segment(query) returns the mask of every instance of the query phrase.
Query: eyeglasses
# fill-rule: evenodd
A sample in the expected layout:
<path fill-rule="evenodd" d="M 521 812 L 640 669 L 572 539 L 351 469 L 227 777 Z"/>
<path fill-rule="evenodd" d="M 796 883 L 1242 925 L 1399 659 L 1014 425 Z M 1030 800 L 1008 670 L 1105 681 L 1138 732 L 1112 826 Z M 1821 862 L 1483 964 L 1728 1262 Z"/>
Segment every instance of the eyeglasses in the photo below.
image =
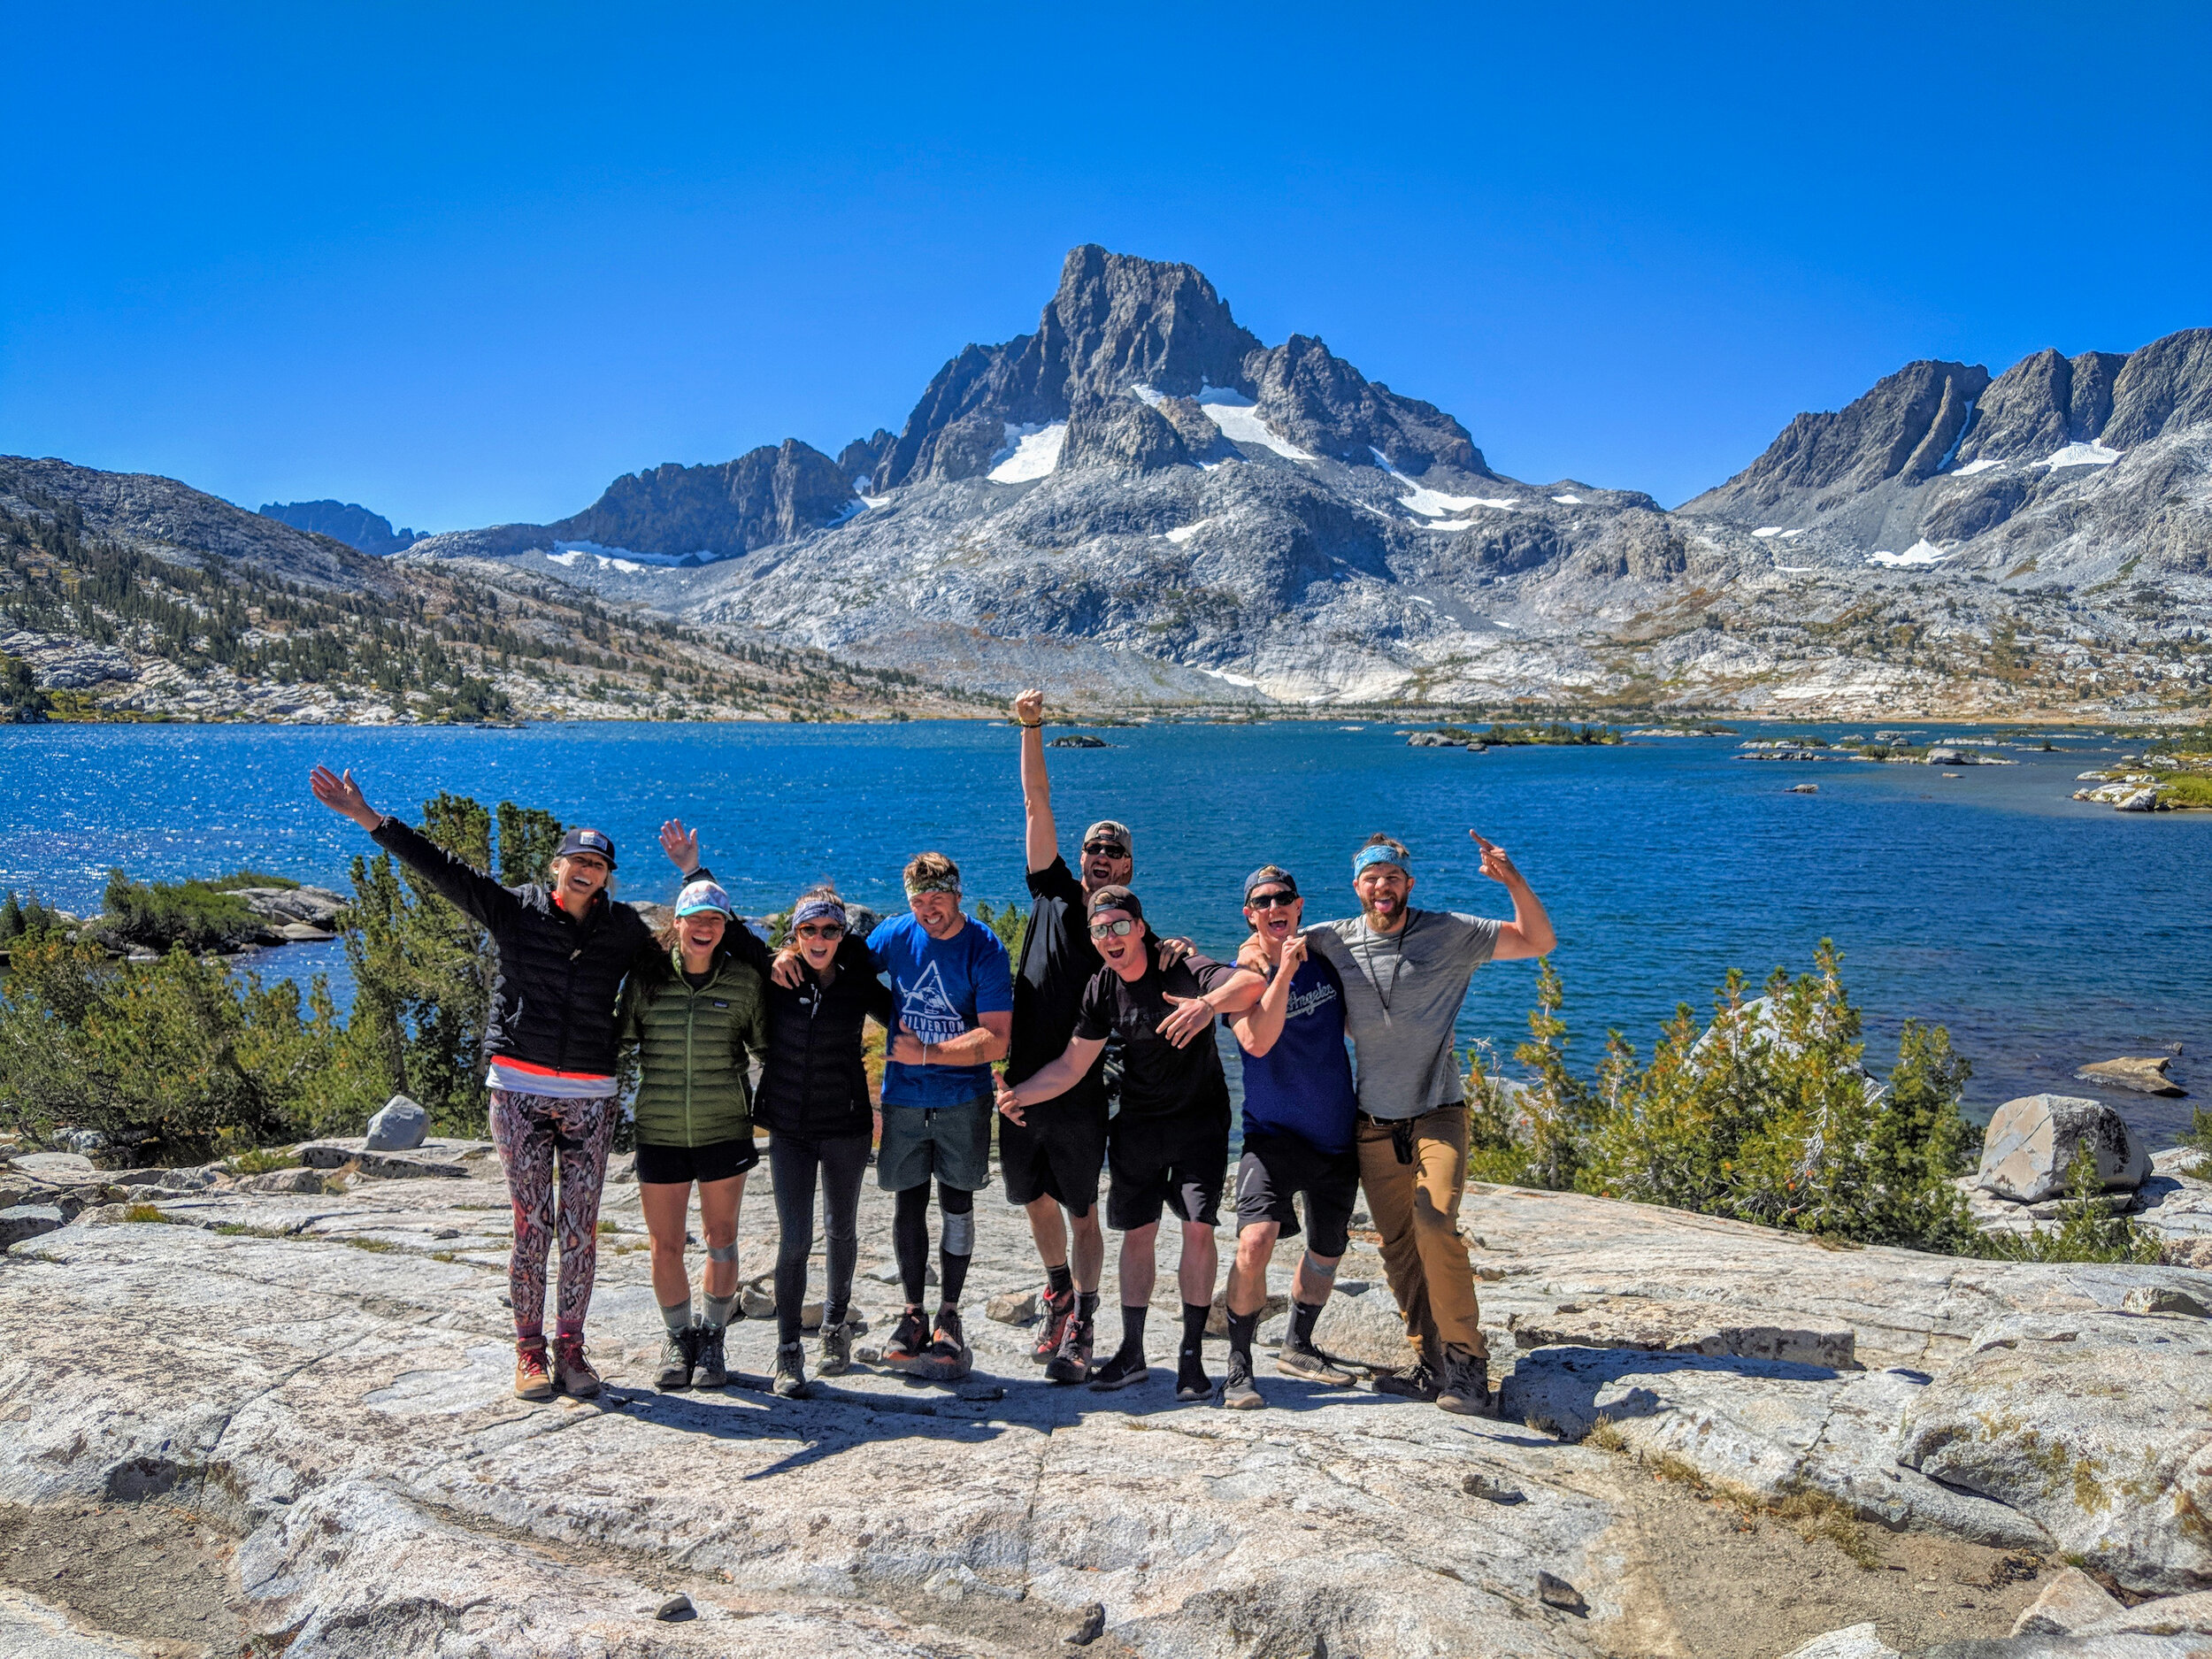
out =
<path fill-rule="evenodd" d="M 1289 907 L 1296 902 L 1299 895 L 1292 892 L 1277 890 L 1250 895 L 1247 901 L 1248 908 L 1263 910 Z"/>
<path fill-rule="evenodd" d="M 1094 923 L 1090 926 L 1089 933 L 1094 939 L 1108 937 L 1125 937 L 1133 933 L 1137 923 L 1125 918 L 1118 920 Z"/>
<path fill-rule="evenodd" d="M 817 939 L 828 940 L 841 938 L 845 931 L 842 926 L 834 923 L 799 925 L 794 931 L 796 936 L 804 939 Z"/>
<path fill-rule="evenodd" d="M 1086 842 L 1081 850 L 1087 856 L 1102 856 L 1118 859 L 1128 857 L 1127 849 L 1121 844 L 1102 840 Z"/>

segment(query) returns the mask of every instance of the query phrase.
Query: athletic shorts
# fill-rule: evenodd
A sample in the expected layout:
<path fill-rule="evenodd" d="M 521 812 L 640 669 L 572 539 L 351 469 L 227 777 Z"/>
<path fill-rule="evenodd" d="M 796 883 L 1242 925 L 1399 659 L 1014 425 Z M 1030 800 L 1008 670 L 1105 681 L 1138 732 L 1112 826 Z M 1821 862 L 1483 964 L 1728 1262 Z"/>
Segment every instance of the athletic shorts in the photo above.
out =
<path fill-rule="evenodd" d="M 1108 1123 L 1104 1095 L 1096 1087 L 1079 1089 L 1026 1110 L 1026 1127 L 1001 1117 L 998 1132 L 1002 1171 L 1008 1202 L 1019 1206 L 1046 1196 L 1063 1205 L 1079 1218 L 1088 1215 L 1097 1202 L 1101 1174 L 1106 1155 Z"/>
<path fill-rule="evenodd" d="M 1277 1222 L 1283 1238 L 1298 1235 L 1302 1229 L 1293 1197 L 1302 1193 L 1305 1198 L 1307 1247 L 1315 1256 L 1325 1258 L 1340 1256 L 1348 1247 L 1349 1226 L 1356 1199 L 1360 1170 L 1356 1149 L 1333 1154 L 1317 1148 L 1296 1134 L 1256 1134 L 1248 1129 L 1236 1179 L 1236 1204 L 1239 1230 L 1262 1222 Z"/>
<path fill-rule="evenodd" d="M 882 1109 L 882 1133 L 876 1159 L 879 1189 L 897 1193 L 922 1185 L 934 1174 L 941 1186 L 972 1193 L 987 1187 L 992 1118 L 996 1115 L 994 1097 L 987 1094 L 938 1109 L 885 1104 Z"/>
<path fill-rule="evenodd" d="M 1134 1120 L 1121 1115 L 1112 1120 L 1109 1140 L 1108 1163 L 1111 1181 L 1107 1206 L 1107 1225 L 1120 1232 L 1159 1222 L 1164 1206 L 1181 1221 L 1216 1225 L 1225 1179 L 1230 1124 L 1226 1115 L 1208 1115 L 1198 1119 Z"/>
<path fill-rule="evenodd" d="M 640 1184 L 677 1184 L 719 1181 L 743 1173 L 759 1163 L 759 1154 L 750 1133 L 743 1137 L 693 1148 L 637 1145 L 635 1156 L 635 1177 Z"/>

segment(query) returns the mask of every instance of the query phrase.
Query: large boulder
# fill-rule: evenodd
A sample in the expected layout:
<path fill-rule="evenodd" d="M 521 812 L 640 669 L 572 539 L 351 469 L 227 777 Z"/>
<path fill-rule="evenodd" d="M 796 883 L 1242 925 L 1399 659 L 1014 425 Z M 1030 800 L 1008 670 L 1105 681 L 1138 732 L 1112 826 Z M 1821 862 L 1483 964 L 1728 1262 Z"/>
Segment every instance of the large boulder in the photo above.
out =
<path fill-rule="evenodd" d="M 58 1229 L 65 1224 L 62 1209 L 53 1204 L 19 1204 L 0 1210 L 0 1251 L 26 1240 Z"/>
<path fill-rule="evenodd" d="M 2141 1138 L 2110 1105 L 2091 1099 L 2040 1094 L 2012 1100 L 1998 1109 L 1988 1126 L 1975 1185 L 2002 1198 L 2032 1204 L 2066 1194 L 2067 1173 L 2078 1149 L 2086 1144 L 2094 1155 L 2101 1191 L 2133 1192 L 2150 1173 L 2149 1154 Z"/>
<path fill-rule="evenodd" d="M 405 1094 L 396 1094 L 368 1122 L 364 1149 L 373 1151 L 406 1151 L 421 1146 L 427 1135 L 428 1120 L 426 1110 Z"/>

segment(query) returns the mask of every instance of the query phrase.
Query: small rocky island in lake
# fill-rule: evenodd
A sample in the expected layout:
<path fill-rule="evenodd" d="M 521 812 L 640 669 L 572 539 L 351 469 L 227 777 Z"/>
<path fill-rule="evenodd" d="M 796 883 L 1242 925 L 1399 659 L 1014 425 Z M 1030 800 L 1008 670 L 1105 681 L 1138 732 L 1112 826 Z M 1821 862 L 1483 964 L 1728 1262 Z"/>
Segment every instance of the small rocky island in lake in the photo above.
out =
<path fill-rule="evenodd" d="M 1083 733 L 1070 733 L 1049 740 L 1048 747 L 1068 749 L 1102 749 L 1115 746 L 1097 737 Z"/>

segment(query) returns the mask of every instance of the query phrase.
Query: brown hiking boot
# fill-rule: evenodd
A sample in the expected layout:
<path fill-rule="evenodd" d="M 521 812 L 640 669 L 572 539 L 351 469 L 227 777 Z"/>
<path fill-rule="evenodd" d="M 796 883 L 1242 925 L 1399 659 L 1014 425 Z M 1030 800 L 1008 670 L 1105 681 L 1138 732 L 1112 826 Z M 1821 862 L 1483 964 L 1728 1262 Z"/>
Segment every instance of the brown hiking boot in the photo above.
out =
<path fill-rule="evenodd" d="M 514 1392 L 517 1397 L 527 1401 L 543 1401 L 551 1399 L 556 1392 L 555 1384 L 548 1366 L 547 1346 L 544 1337 L 518 1339 Z"/>
<path fill-rule="evenodd" d="M 561 1390 L 575 1399 L 595 1398 L 601 1391 L 602 1380 L 585 1356 L 582 1336 L 579 1335 L 557 1337 L 553 1348 L 553 1370 Z"/>
<path fill-rule="evenodd" d="M 1455 1346 L 1446 1348 L 1443 1372 L 1434 1402 L 1442 1409 L 1455 1414 L 1489 1417 L 1495 1415 L 1487 1378 L 1486 1360 Z"/>

